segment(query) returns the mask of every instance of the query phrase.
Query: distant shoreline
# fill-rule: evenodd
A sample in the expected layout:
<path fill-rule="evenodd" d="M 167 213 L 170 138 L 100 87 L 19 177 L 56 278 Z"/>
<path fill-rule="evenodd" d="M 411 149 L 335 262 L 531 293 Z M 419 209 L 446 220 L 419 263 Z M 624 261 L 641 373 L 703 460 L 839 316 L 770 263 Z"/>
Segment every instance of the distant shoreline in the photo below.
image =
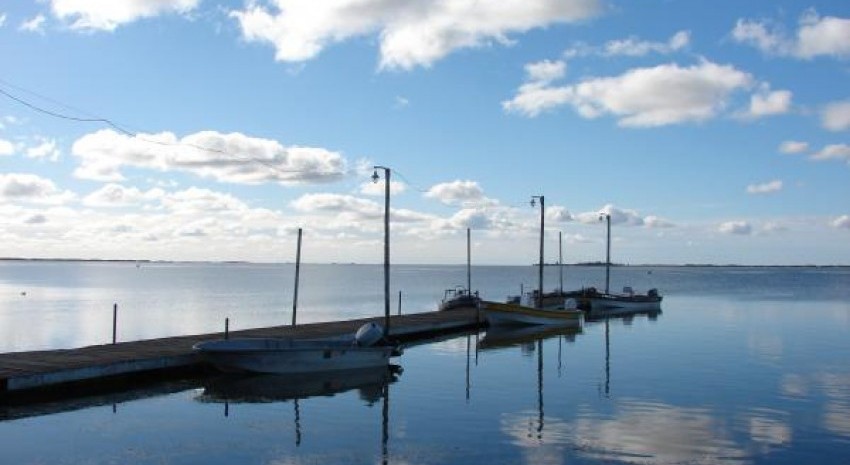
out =
<path fill-rule="evenodd" d="M 217 261 L 170 260 L 99 259 L 93 258 L 88 259 L 72 258 L 33 258 L 11 257 L 0 257 L 0 262 L 69 262 L 92 263 L 118 263 L 141 264 L 253 264 L 262 265 L 293 264 L 289 261 L 279 262 L 257 262 L 237 260 Z M 611 267 L 662 268 L 667 267 L 690 268 L 848 268 L 850 265 L 818 265 L 814 264 L 798 265 L 761 265 L 739 264 L 701 264 L 697 263 L 675 264 L 632 264 L 612 263 Z M 329 262 L 304 262 L 304 264 L 315 265 L 381 265 L 381 263 Z M 576 263 L 564 263 L 564 267 L 605 267 L 605 262 L 578 262 Z M 410 263 L 395 263 L 395 265 L 416 266 L 465 266 L 465 264 L 432 264 Z M 510 265 L 502 264 L 472 265 L 475 266 L 530 266 L 537 267 L 536 263 L 528 265 Z M 558 267 L 558 263 L 545 263 L 544 267 Z"/>

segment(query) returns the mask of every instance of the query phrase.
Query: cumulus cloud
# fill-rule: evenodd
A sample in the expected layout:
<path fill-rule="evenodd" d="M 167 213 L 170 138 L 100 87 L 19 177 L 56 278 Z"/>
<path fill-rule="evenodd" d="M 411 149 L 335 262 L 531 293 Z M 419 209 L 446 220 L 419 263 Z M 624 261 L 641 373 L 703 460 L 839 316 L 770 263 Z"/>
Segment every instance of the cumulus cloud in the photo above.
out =
<path fill-rule="evenodd" d="M 825 160 L 838 160 L 850 163 L 850 145 L 844 144 L 832 144 L 826 146 L 819 151 L 811 155 L 811 159 L 816 161 Z"/>
<path fill-rule="evenodd" d="M 142 199 L 160 199 L 161 205 L 173 213 L 182 214 L 200 214 L 205 215 L 211 212 L 245 212 L 250 209 L 244 202 L 229 194 L 202 188 L 192 187 L 186 190 L 165 194 L 160 190 L 154 189 L 145 193 L 139 193 Z"/>
<path fill-rule="evenodd" d="M 585 212 L 575 215 L 575 219 L 584 224 L 591 224 L 602 223 L 601 219 L 604 219 L 604 215 L 610 216 L 612 225 L 641 226 L 645 225 L 644 219 L 637 211 L 628 209 L 621 209 L 609 204 L 596 211 Z"/>
<path fill-rule="evenodd" d="M 833 227 L 840 229 L 846 229 L 850 230 L 850 215 L 842 215 L 831 222 Z"/>
<path fill-rule="evenodd" d="M 790 141 L 785 141 L 780 144 L 779 149 L 780 152 L 786 154 L 797 154 L 804 153 L 809 150 L 809 145 L 807 142 L 797 141 L 792 141 L 788 140 Z"/>
<path fill-rule="evenodd" d="M 120 207 L 134 205 L 147 201 L 158 199 L 163 197 L 164 193 L 161 189 L 154 189 L 144 192 L 134 187 L 125 187 L 118 184 L 110 183 L 95 191 L 83 198 L 83 204 L 87 206 L 98 207 Z"/>
<path fill-rule="evenodd" d="M 651 228 L 670 228 L 675 226 L 675 224 L 668 220 L 659 217 L 654 215 L 649 215 L 644 218 L 644 223 L 646 227 Z"/>
<path fill-rule="evenodd" d="M 756 47 L 764 53 L 772 55 L 796 57 L 802 59 L 810 59 L 821 56 L 844 58 L 850 57 L 850 19 L 835 17 L 821 17 L 813 10 L 801 15 L 795 37 L 790 37 L 778 26 L 769 21 L 758 21 L 742 19 L 738 20 L 732 32 L 732 36 L 736 41 Z"/>
<path fill-rule="evenodd" d="M 561 206 L 551 206 L 546 208 L 545 216 L 548 221 L 559 222 L 566 222 L 573 221 L 573 216 L 565 207 Z"/>
<path fill-rule="evenodd" d="M 606 56 L 643 56 L 650 53 L 667 54 L 681 50 L 688 46 L 690 42 L 690 31 L 679 31 L 672 36 L 667 42 L 654 42 L 641 40 L 635 37 L 607 42 L 603 48 L 602 54 Z"/>
<path fill-rule="evenodd" d="M 7 16 L 5 13 L 1 13 L 3 14 L 0 14 L 0 28 L 2 28 L 5 24 L 5 23 Z"/>
<path fill-rule="evenodd" d="M 340 154 L 320 148 L 293 146 L 287 147 L 273 140 L 250 137 L 239 133 L 224 134 L 213 131 L 204 131 L 188 135 L 179 139 L 173 133 L 141 134 L 132 137 L 107 129 L 88 134 L 77 140 L 72 147 L 72 153 L 82 162 L 73 174 L 79 178 L 111 182 L 124 181 L 121 171 L 122 165 L 164 171 L 172 170 L 189 172 L 199 176 L 225 182 L 248 184 L 271 182 L 285 184 L 329 182 L 340 179 L 344 174 L 346 163 Z"/>
<path fill-rule="evenodd" d="M 738 115 L 746 119 L 754 119 L 766 116 L 784 114 L 790 111 L 792 98 L 792 92 L 785 90 L 771 91 L 769 84 L 761 84 L 759 91 L 751 96 L 749 108 L 744 112 Z"/>
<path fill-rule="evenodd" d="M 649 127 L 707 120 L 717 115 L 727 104 L 727 100 L 733 92 L 750 87 L 753 83 L 752 76 L 729 65 L 720 65 L 707 61 L 703 61 L 698 64 L 686 67 L 675 64 L 667 64 L 649 68 L 638 68 L 630 70 L 619 76 L 587 79 L 577 84 L 557 87 L 545 82 L 530 81 L 521 86 L 513 99 L 501 103 L 505 110 L 532 117 L 547 109 L 566 104 L 571 104 L 582 117 L 595 118 L 605 115 L 611 115 L 619 118 L 619 125 L 629 127 Z"/>
<path fill-rule="evenodd" d="M 314 194 L 306 194 L 291 202 L 291 206 L 295 209 L 302 212 L 309 213 L 327 212 L 334 213 L 347 213 L 363 219 L 369 218 L 371 219 L 383 217 L 383 206 L 377 202 L 348 195 L 335 194 L 331 193 L 316 193 Z"/>
<path fill-rule="evenodd" d="M 821 115 L 822 126 L 831 131 L 842 131 L 850 129 L 850 100 L 831 103 L 825 106 Z"/>
<path fill-rule="evenodd" d="M 249 1 L 245 9 L 231 11 L 230 15 L 238 21 L 244 39 L 250 42 L 268 43 L 275 47 L 277 61 L 301 62 L 314 58 L 327 46 L 354 38 L 375 35 L 379 36 L 381 68 L 405 70 L 420 66 L 428 66 L 456 50 L 486 46 L 492 43 L 511 44 L 509 35 L 547 26 L 575 22 L 591 17 L 601 9 L 600 0 L 508 0 L 496 2 L 481 2 L 470 0 L 461 0 L 434 2 L 412 2 L 401 0 L 338 0 L 306 3 L 298 0 L 271 0 L 269 5 Z"/>
<path fill-rule="evenodd" d="M 0 202 L 21 202 L 39 204 L 59 205 L 67 203 L 75 199 L 75 195 L 69 191 L 60 190 L 51 180 L 33 174 L 17 173 L 11 173 L 7 174 L 0 174 Z"/>
<path fill-rule="evenodd" d="M 0 139 L 0 156 L 4 156 L 11 155 L 15 153 L 15 145 L 10 142 L 4 139 Z"/>
<path fill-rule="evenodd" d="M 780 180 L 773 180 L 768 182 L 758 184 L 754 184 L 748 185 L 746 189 L 747 193 L 752 194 L 768 194 L 777 192 L 783 189 L 783 182 Z"/>
<path fill-rule="evenodd" d="M 44 24 L 47 18 L 43 15 L 38 15 L 34 17 L 21 23 L 19 27 L 19 31 L 31 32 L 40 34 L 44 34 Z"/>
<path fill-rule="evenodd" d="M 612 57 L 619 56 L 630 56 L 634 57 L 643 56 L 653 53 L 658 54 L 670 54 L 687 48 L 690 43 L 690 31 L 684 30 L 677 32 L 665 42 L 646 41 L 634 36 L 623 39 L 611 40 L 600 46 L 592 45 L 581 42 L 576 43 L 563 52 L 563 56 L 570 59 L 575 57 L 594 56 Z"/>
<path fill-rule="evenodd" d="M 721 233 L 735 235 L 748 235 L 752 234 L 752 228 L 751 224 L 745 221 L 729 221 L 721 224 L 718 229 Z"/>
<path fill-rule="evenodd" d="M 433 186 L 425 193 L 425 197 L 435 199 L 447 205 L 454 205 L 475 202 L 488 202 L 489 200 L 484 195 L 484 191 L 477 182 L 468 180 L 455 180 L 455 181 L 437 184 Z"/>
<path fill-rule="evenodd" d="M 171 13 L 184 14 L 194 10 L 201 0 L 101 0 L 97 1 L 87 0 L 51 0 L 52 13 L 59 19 L 70 22 L 70 29 L 88 31 L 113 31 L 120 26 L 137 20 Z"/>
<path fill-rule="evenodd" d="M 51 139 L 41 138 L 38 144 L 30 147 L 25 152 L 27 157 L 52 161 L 58 161 L 61 155 L 61 151 L 57 147 L 56 141 Z"/>

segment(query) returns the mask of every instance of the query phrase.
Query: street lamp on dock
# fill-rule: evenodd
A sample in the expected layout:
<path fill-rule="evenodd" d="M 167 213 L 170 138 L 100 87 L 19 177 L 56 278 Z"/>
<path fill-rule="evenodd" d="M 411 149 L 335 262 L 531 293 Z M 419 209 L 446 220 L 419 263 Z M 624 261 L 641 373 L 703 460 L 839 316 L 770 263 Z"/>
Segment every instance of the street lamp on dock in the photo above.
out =
<path fill-rule="evenodd" d="M 606 236 L 606 278 L 605 293 L 609 294 L 610 274 L 610 237 L 611 215 L 608 213 L 600 213 L 599 218 L 600 221 L 605 220 L 607 229 Z"/>
<path fill-rule="evenodd" d="M 390 186 L 391 170 L 390 168 L 377 165 L 373 167 L 374 171 L 372 177 L 373 183 L 377 183 L 380 179 L 378 172 L 379 168 L 384 171 L 385 189 L 384 235 L 384 299 L 385 307 L 384 338 L 388 337 L 390 326 L 390 225 Z"/>
<path fill-rule="evenodd" d="M 537 308 L 542 308 L 543 304 L 543 280 L 544 258 L 544 233 L 545 199 L 543 195 L 531 197 L 530 205 L 533 207 L 537 206 L 535 200 L 539 200 L 540 208 L 540 233 L 539 256 L 539 275 L 538 298 L 536 305 Z"/>

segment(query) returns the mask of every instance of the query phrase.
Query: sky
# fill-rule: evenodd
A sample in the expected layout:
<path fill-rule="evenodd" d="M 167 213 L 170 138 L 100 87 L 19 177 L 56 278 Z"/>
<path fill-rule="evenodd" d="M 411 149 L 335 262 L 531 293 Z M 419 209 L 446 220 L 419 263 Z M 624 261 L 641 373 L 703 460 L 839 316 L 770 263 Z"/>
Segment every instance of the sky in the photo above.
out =
<path fill-rule="evenodd" d="M 534 196 L 545 197 L 545 261 L 557 262 L 560 242 L 565 263 L 605 260 L 605 228 L 599 214 L 611 215 L 612 262 L 636 264 L 850 265 L 850 2 L 842 1 L 528 0 L 236 0 L 44 0 L 0 3 L 0 257 L 283 262 L 294 260 L 298 227 L 304 229 L 303 261 L 377 263 L 383 261 L 384 169 L 377 183 L 371 181 L 375 165 L 390 168 L 392 262 L 397 263 L 466 263 L 466 228 L 471 230 L 473 264 L 529 264 L 537 261 L 541 208 Z"/>

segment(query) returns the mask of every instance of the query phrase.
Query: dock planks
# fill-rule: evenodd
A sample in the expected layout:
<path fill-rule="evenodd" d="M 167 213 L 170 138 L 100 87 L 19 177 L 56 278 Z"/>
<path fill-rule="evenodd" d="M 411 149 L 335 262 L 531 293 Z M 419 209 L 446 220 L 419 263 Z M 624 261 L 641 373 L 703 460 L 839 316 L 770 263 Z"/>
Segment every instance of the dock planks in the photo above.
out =
<path fill-rule="evenodd" d="M 95 383 L 112 377 L 165 370 L 195 369 L 199 363 L 191 348 L 197 342 L 223 338 L 223 333 L 212 333 L 107 344 L 70 349 L 8 353 L 0 354 L 0 400 L 10 394 L 47 388 L 53 388 L 70 383 Z M 390 325 L 390 337 L 409 342 L 476 328 L 481 326 L 477 309 L 468 308 L 441 312 L 430 312 L 391 316 Z M 282 326 L 231 331 L 229 337 L 282 337 L 311 338 L 350 334 L 366 323 L 372 321 L 383 324 L 383 317 L 306 324 L 295 327 Z"/>

